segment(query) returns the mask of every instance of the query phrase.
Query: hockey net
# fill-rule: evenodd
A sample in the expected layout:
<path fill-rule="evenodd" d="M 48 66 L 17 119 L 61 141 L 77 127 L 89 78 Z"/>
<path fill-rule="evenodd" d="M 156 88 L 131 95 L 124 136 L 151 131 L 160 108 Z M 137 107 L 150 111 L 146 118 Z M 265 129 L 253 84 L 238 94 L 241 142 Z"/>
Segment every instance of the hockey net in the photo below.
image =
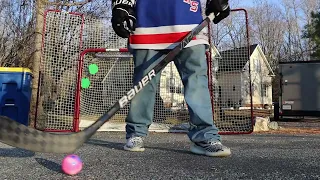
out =
<path fill-rule="evenodd" d="M 43 34 L 43 43 L 39 92 L 37 110 L 36 129 L 51 131 L 77 131 L 90 125 L 102 115 L 132 87 L 132 80 L 133 66 L 132 55 L 124 49 L 127 45 L 126 40 L 120 38 L 114 33 L 110 24 L 110 19 L 103 19 L 87 17 L 83 14 L 75 13 L 67 13 L 49 9 L 45 14 L 45 22 Z M 242 72 L 242 68 L 248 67 L 249 51 L 249 43 L 246 12 L 242 10 L 233 10 L 229 18 L 218 25 L 209 26 L 211 47 L 207 50 L 209 86 L 212 101 L 214 121 L 221 133 L 250 133 L 252 129 L 252 101 L 250 94 L 250 80 L 249 71 Z M 153 124 L 149 129 L 159 131 L 187 131 L 189 116 L 187 106 L 184 100 L 182 84 L 175 65 L 171 63 L 163 70 L 156 97 Z M 128 111 L 129 105 L 119 111 L 102 129 L 111 130 L 124 130 L 124 121 Z M 89 72 L 90 65 L 95 65 L 99 69 L 94 75 Z M 84 79 L 90 80 L 90 85 L 85 88 L 81 86 Z M 240 111 L 243 106 L 246 110 Z"/>

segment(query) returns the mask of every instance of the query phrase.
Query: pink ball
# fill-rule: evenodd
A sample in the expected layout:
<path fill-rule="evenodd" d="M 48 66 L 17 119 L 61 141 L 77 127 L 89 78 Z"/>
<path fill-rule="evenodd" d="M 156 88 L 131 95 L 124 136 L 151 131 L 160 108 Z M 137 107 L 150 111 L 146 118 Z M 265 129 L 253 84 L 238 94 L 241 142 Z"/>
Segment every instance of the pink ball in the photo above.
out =
<path fill-rule="evenodd" d="M 62 160 L 62 168 L 63 172 L 69 175 L 75 175 L 79 173 L 82 169 L 83 165 L 83 163 L 79 156 L 72 154 L 67 156 Z"/>

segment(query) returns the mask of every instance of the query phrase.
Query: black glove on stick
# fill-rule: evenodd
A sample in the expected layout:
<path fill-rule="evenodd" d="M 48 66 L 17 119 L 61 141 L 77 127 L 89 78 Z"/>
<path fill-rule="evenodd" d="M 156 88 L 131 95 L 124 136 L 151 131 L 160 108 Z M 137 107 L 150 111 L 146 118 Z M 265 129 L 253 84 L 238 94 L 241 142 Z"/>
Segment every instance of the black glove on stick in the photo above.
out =
<path fill-rule="evenodd" d="M 228 0 L 207 0 L 206 7 L 206 12 L 205 12 L 207 16 L 211 13 L 214 13 L 215 17 L 216 16 L 214 20 L 213 19 L 214 24 L 216 24 L 230 15 L 230 10 L 231 12 L 229 5 Z"/>
<path fill-rule="evenodd" d="M 111 21 L 113 29 L 117 35 L 123 38 L 127 38 L 129 37 L 131 32 L 135 30 L 136 24 L 136 17 L 134 9 L 135 4 L 135 0 L 112 0 L 112 17 Z"/>

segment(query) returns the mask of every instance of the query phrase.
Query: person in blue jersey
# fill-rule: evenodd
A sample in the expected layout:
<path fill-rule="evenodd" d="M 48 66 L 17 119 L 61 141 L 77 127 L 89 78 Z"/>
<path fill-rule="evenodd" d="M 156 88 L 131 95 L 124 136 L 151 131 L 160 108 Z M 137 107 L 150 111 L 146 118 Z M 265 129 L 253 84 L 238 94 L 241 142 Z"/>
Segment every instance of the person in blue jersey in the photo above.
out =
<path fill-rule="evenodd" d="M 168 52 L 178 43 L 182 40 L 184 36 L 199 24 L 203 19 L 201 4 L 201 0 L 112 0 L 112 26 L 116 34 L 123 38 L 128 38 L 129 42 L 129 46 L 133 55 L 134 65 L 133 84 L 137 83 L 155 64 L 165 57 Z M 208 87 L 207 64 L 205 52 L 208 45 L 209 45 L 207 37 L 202 33 L 206 33 L 204 29 L 203 32 L 198 35 L 178 54 L 174 61 L 184 86 L 184 95 L 190 116 L 190 127 L 187 135 L 192 143 L 190 149 L 192 153 L 216 157 L 229 156 L 232 150 L 222 144 L 218 129 L 214 124 L 210 96 Z M 124 149 L 130 151 L 145 151 L 143 140 L 148 134 L 149 127 L 152 123 L 154 112 L 155 98 L 160 76 L 159 72 L 154 79 L 137 94 L 135 98 L 131 101 L 128 115 L 126 118 L 126 142 Z M 213 12 L 216 16 L 213 23 L 217 24 L 222 20 L 230 15 L 230 9 L 228 0 L 207 0 L 206 3 L 205 13 L 207 16 Z"/>

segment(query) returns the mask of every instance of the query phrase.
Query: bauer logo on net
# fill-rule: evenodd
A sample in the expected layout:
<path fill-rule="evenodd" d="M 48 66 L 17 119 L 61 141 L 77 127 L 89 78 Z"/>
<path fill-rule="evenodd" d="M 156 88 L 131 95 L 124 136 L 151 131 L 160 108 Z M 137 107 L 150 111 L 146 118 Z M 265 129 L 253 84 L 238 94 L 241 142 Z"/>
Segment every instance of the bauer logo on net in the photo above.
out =
<path fill-rule="evenodd" d="M 122 108 L 127 105 L 129 101 L 133 99 L 135 95 L 143 89 L 156 75 L 155 70 L 153 69 L 147 74 L 149 75 L 144 76 L 141 81 L 138 82 L 138 85 L 136 85 L 124 96 L 118 101 L 120 108 Z"/>

